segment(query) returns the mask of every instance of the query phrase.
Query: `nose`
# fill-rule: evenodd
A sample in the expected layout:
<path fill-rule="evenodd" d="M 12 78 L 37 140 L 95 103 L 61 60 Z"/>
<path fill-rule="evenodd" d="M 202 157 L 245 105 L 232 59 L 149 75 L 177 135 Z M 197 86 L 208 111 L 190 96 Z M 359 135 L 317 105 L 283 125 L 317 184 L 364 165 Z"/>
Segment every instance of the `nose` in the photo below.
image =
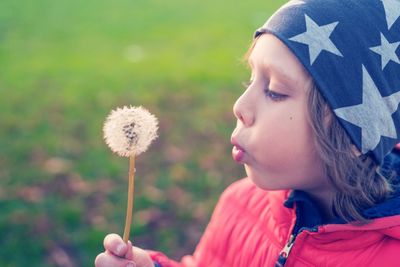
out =
<path fill-rule="evenodd" d="M 233 112 L 236 118 L 247 127 L 252 125 L 254 122 L 254 101 L 251 101 L 251 97 L 249 87 L 236 101 L 233 107 Z"/>

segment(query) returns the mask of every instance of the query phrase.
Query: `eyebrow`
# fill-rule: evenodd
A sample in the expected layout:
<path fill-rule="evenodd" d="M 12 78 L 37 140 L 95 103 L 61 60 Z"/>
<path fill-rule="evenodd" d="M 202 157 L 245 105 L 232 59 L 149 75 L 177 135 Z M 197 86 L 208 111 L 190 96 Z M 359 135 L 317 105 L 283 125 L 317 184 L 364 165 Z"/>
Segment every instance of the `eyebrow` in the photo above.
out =
<path fill-rule="evenodd" d="M 269 73 L 271 73 L 272 68 L 273 70 L 273 72 L 279 74 L 277 75 L 283 79 L 288 80 L 290 84 L 290 88 L 288 89 L 294 89 L 291 87 L 296 84 L 296 80 L 295 80 L 286 73 L 285 72 L 282 68 L 274 66 L 273 69 L 270 64 L 269 66 L 268 64 L 264 66 Z M 253 62 L 250 55 L 247 59 L 247 66 L 251 69 L 253 69 L 254 64 L 251 62 Z"/>

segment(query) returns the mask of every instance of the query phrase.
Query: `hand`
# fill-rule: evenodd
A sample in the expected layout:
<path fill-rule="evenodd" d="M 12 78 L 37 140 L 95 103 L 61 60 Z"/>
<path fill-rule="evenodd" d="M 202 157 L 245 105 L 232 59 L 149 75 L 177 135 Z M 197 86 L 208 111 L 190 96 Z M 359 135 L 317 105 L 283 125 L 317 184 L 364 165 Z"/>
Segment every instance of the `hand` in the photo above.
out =
<path fill-rule="evenodd" d="M 98 267 L 155 267 L 149 255 L 146 251 L 132 245 L 132 244 L 129 240 L 127 245 L 118 234 L 110 234 L 105 237 L 103 244 L 104 244 L 105 251 L 97 256 L 95 260 L 95 266 Z"/>

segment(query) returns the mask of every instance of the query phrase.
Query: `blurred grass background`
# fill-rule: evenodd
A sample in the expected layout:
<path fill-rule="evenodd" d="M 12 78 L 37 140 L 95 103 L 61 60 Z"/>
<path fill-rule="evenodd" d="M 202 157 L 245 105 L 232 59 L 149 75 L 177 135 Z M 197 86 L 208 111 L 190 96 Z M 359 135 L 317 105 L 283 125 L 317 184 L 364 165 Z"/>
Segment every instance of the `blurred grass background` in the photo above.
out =
<path fill-rule="evenodd" d="M 240 83 L 248 79 L 249 72 L 240 61 L 250 44 L 253 32 L 284 0 L 279 1 L 163 0 L 79 0 L 60 1 L 56 0 L 1 0 L 0 8 L 0 267 L 93 266 L 94 257 L 102 251 L 102 240 L 107 233 L 114 232 L 122 234 L 126 205 L 128 161 L 111 153 L 102 140 L 102 123 L 112 108 L 124 105 L 143 105 L 160 119 L 160 138 L 138 159 L 134 217 L 132 235 L 135 244 L 141 247 L 162 251 L 175 259 L 192 252 L 206 225 L 219 195 L 228 184 L 244 175 L 242 168 L 234 163 L 230 155 L 230 135 L 235 123 L 232 112 L 232 105 L 243 89 Z"/>

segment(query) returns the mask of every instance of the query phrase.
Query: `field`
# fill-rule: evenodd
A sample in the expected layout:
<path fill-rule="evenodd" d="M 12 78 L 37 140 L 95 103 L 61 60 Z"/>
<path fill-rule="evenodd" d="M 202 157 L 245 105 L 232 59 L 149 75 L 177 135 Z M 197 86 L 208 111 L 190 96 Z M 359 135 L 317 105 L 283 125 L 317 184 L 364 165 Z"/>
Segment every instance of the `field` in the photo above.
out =
<path fill-rule="evenodd" d="M 257 1 L 253 0 L 232 2 L 213 0 L 135 0 L 98 1 L 2 0 L 0 6 L 0 267 L 93 266 L 94 257 L 102 251 L 102 240 L 107 233 L 114 232 L 122 234 L 126 204 L 128 161 L 111 153 L 102 140 L 102 123 L 112 108 L 125 105 L 143 105 L 160 119 L 160 136 L 147 152 L 138 158 L 135 203 L 132 232 L 133 242 L 138 246 L 162 251 L 175 259 L 192 252 L 206 226 L 218 197 L 226 186 L 245 175 L 242 167 L 235 164 L 230 155 L 230 134 L 236 124 L 231 107 L 243 90 L 241 83 L 249 79 L 249 71 L 242 59 L 251 42 L 253 33 L 283 1 Z"/>

